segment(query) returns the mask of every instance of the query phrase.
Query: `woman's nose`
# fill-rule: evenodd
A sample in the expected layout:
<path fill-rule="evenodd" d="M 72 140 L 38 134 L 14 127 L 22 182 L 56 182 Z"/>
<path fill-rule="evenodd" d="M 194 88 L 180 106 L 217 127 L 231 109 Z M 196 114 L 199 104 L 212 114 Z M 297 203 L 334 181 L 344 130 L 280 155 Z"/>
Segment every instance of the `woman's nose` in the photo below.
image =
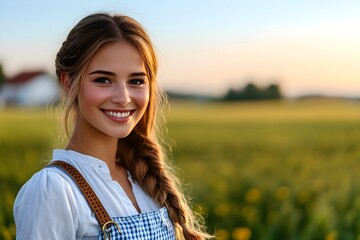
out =
<path fill-rule="evenodd" d="M 127 84 L 125 83 L 120 83 L 122 84 L 118 84 L 113 90 L 112 95 L 112 102 L 123 105 L 123 106 L 131 102 L 130 92 L 128 91 Z"/>

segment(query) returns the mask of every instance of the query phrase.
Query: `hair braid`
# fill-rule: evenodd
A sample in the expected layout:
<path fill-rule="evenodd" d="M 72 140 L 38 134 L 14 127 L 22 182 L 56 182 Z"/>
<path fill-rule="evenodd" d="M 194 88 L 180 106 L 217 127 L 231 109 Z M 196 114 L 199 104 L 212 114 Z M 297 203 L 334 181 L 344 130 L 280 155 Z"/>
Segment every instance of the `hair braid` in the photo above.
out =
<path fill-rule="evenodd" d="M 133 177 L 146 192 L 157 202 L 168 209 L 169 215 L 175 226 L 178 239 L 195 240 L 204 239 L 208 237 L 195 222 L 190 209 L 180 189 L 178 180 L 174 175 L 172 171 L 163 159 L 163 154 L 160 145 L 155 143 L 145 136 L 134 131 L 125 139 L 119 139 L 118 155 L 120 160 L 129 170 Z M 132 147 L 136 145 L 136 149 Z"/>

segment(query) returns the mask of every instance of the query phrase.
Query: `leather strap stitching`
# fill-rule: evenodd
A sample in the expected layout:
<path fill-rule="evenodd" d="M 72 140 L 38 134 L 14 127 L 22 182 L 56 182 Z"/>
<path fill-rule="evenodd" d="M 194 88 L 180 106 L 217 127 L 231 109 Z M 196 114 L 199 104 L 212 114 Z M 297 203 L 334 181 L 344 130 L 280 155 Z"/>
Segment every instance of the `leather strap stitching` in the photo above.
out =
<path fill-rule="evenodd" d="M 70 164 L 63 161 L 54 161 L 47 165 L 47 166 L 52 167 L 52 166 L 57 167 L 63 170 L 70 175 L 81 191 L 85 197 L 90 207 L 94 213 L 98 222 L 102 228 L 107 222 L 112 221 L 112 220 L 105 209 L 101 202 L 93 190 L 78 170 Z"/>

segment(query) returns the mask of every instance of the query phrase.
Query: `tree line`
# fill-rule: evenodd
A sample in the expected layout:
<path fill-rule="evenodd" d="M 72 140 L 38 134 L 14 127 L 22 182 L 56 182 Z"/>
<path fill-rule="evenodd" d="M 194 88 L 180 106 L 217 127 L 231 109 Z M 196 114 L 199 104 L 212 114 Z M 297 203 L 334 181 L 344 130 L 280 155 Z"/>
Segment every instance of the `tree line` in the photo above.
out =
<path fill-rule="evenodd" d="M 262 88 L 257 86 L 253 83 L 247 83 L 243 88 L 237 89 L 232 89 L 234 88 L 229 89 L 225 95 L 223 96 L 222 100 L 227 101 L 256 100 L 271 100 L 282 99 L 283 97 L 280 88 L 277 84 L 271 84 L 267 86 Z"/>
<path fill-rule="evenodd" d="M 279 85 L 275 84 L 271 84 L 265 87 L 260 87 L 252 83 L 248 83 L 242 88 L 237 89 L 231 88 L 222 96 L 218 97 L 214 97 L 205 95 L 201 95 L 194 93 L 185 93 L 170 91 L 166 91 L 167 96 L 171 99 L 187 100 L 204 101 L 244 101 L 267 100 L 276 100 L 284 98 L 279 86 Z"/>

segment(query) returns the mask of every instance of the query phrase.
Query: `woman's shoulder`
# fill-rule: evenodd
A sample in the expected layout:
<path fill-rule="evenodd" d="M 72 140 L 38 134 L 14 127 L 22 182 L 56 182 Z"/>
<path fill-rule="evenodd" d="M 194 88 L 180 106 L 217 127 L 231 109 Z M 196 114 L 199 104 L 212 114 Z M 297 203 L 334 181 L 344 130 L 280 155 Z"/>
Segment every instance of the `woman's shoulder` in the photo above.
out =
<path fill-rule="evenodd" d="M 55 149 L 53 152 L 53 159 L 51 160 L 49 165 L 46 166 L 31 176 L 31 178 L 23 185 L 18 194 L 19 197 L 23 194 L 38 194 L 42 193 L 44 194 L 49 192 L 53 195 L 57 193 L 61 193 L 69 188 L 73 188 L 77 189 L 76 183 L 74 181 L 71 176 L 62 169 L 50 164 L 53 162 L 57 161 L 61 161 L 71 165 L 75 167 L 82 175 L 86 174 L 86 170 L 84 173 L 84 170 L 88 164 L 87 163 L 85 157 L 73 151 L 69 151 L 60 149 Z"/>
<path fill-rule="evenodd" d="M 32 175 L 30 179 L 23 185 L 22 189 L 24 188 L 33 187 L 37 187 L 39 191 L 40 190 L 49 190 L 54 188 L 52 187 L 70 185 L 71 183 L 71 179 L 66 173 L 59 169 L 54 167 L 46 166 L 44 168 Z"/>
<path fill-rule="evenodd" d="M 30 196 L 47 197 L 45 198 L 53 197 L 64 192 L 66 188 L 71 188 L 71 179 L 64 173 L 59 169 L 52 167 L 45 167 L 33 175 L 22 187 L 17 195 L 17 199 L 22 197 L 26 195 L 27 199 Z"/>
<path fill-rule="evenodd" d="M 51 239 L 61 239 L 57 237 L 64 233 L 58 232 L 54 230 L 60 226 L 61 229 L 66 229 L 69 233 L 68 240 L 74 234 L 78 226 L 78 204 L 76 190 L 74 190 L 70 177 L 69 177 L 59 169 L 51 167 L 46 167 L 33 175 L 23 186 L 20 190 L 16 198 L 14 205 L 14 217 L 17 228 L 17 235 L 29 239 L 42 239 L 40 237 L 43 232 L 43 225 L 53 230 L 46 231 L 54 238 Z"/>

